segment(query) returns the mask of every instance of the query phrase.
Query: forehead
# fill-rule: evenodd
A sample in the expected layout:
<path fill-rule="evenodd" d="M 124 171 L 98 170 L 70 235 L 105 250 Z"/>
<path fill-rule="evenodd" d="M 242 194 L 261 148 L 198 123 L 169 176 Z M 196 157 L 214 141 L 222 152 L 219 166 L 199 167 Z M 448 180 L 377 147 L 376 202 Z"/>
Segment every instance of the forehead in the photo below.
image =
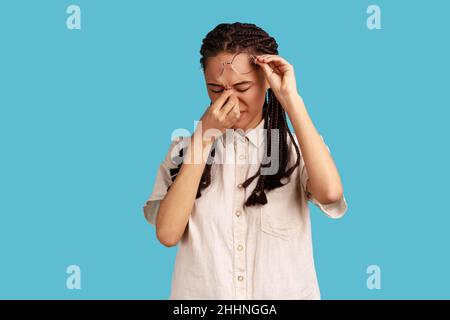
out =
<path fill-rule="evenodd" d="M 217 62 L 217 59 L 223 61 L 231 61 L 233 58 L 234 57 L 240 53 L 238 52 L 234 53 L 226 52 L 221 52 L 215 56 L 210 58 L 211 61 L 212 59 L 213 58 L 214 58 L 213 60 L 216 60 Z M 241 53 L 244 54 L 246 53 Z"/>
<path fill-rule="evenodd" d="M 215 56 L 207 59 L 205 71 L 205 77 L 208 81 L 220 84 L 223 82 L 227 82 L 232 81 L 232 82 L 243 81 L 254 81 L 257 76 L 257 72 L 251 72 L 247 74 L 238 74 L 235 72 L 228 72 L 224 73 L 220 77 L 221 65 L 222 62 L 229 62 L 233 60 L 237 55 L 244 55 L 248 56 L 248 53 L 237 53 L 221 52 Z M 243 59 L 239 62 L 247 61 Z M 248 62 L 250 65 L 250 58 Z M 215 67 L 208 67 L 213 66 Z"/>

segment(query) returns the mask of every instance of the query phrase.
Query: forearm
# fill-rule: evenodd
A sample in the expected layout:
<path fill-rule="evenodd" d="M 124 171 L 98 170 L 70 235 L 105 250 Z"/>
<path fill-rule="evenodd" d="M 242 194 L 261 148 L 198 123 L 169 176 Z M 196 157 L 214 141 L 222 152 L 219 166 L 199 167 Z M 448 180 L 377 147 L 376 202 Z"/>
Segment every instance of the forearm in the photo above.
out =
<path fill-rule="evenodd" d="M 287 113 L 292 124 L 298 141 L 309 177 L 310 191 L 319 202 L 324 203 L 328 203 L 336 201 L 341 197 L 343 190 L 339 174 L 331 155 L 322 139 L 316 129 L 310 117 L 304 104 L 303 100 L 299 94 L 293 94 L 285 99 L 282 104 Z"/>
<path fill-rule="evenodd" d="M 194 134 L 191 138 L 191 144 L 187 147 L 185 157 L 177 176 L 163 200 L 161 201 L 159 211 L 157 215 L 156 228 L 157 236 L 160 242 L 168 246 L 176 245 L 183 234 L 188 222 L 195 200 L 198 188 L 206 163 L 203 159 L 203 153 L 208 154 L 212 146 L 212 142 L 205 142 L 198 140 L 194 141 L 198 135 Z"/>

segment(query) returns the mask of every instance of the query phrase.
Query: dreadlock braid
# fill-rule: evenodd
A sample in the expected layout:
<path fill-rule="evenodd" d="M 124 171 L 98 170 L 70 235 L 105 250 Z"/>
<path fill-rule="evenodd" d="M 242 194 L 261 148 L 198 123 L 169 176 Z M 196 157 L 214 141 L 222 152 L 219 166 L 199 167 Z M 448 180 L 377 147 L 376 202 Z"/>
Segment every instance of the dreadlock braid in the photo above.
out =
<path fill-rule="evenodd" d="M 268 202 L 265 190 L 269 191 L 284 185 L 281 180 L 290 176 L 300 162 L 300 151 L 288 126 L 285 111 L 271 89 L 269 87 L 263 107 L 264 127 L 266 134 L 264 138 L 264 158 L 258 172 L 242 183 L 242 188 L 247 188 L 254 179 L 258 178 L 255 188 L 245 202 L 245 206 L 264 205 Z M 200 51 L 201 56 L 200 60 L 201 68 L 205 69 L 208 58 L 215 56 L 222 52 L 236 53 L 243 51 L 253 52 L 255 54 L 278 54 L 278 45 L 275 39 L 266 32 L 254 24 L 235 22 L 237 23 L 223 23 L 218 25 L 205 36 Z M 272 175 L 260 174 L 263 168 L 270 167 L 273 160 L 272 153 L 272 130 L 278 130 L 278 156 L 279 170 Z M 199 185 L 196 198 L 201 197 L 201 191 L 209 186 L 211 182 L 211 167 L 214 159 L 216 139 L 211 151 Z M 288 134 L 294 145 L 297 157 L 296 162 L 291 168 L 286 169 L 289 162 L 289 154 L 287 138 Z M 182 164 L 181 161 L 177 168 L 171 170 L 171 177 L 173 182 Z M 183 148 L 178 156 L 183 157 Z"/>
<path fill-rule="evenodd" d="M 217 144 L 217 140 L 215 140 L 211 149 L 200 181 L 198 190 L 197 191 L 196 198 L 199 198 L 201 195 L 201 191 L 210 185 L 211 181 L 211 168 L 214 161 L 215 153 L 215 149 Z M 174 182 L 177 175 L 181 167 L 184 157 L 184 153 L 187 146 L 180 149 L 178 156 L 172 158 L 172 162 L 177 162 L 179 163 L 177 167 L 169 169 L 172 182 Z M 169 190 L 171 185 L 168 186 L 167 190 Z"/>

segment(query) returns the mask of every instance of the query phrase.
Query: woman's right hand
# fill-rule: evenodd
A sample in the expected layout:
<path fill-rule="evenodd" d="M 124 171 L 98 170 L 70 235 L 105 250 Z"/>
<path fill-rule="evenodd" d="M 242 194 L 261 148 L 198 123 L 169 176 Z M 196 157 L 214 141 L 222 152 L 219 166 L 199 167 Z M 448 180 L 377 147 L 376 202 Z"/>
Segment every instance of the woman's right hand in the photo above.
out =
<path fill-rule="evenodd" d="M 204 134 L 208 129 L 215 129 L 220 131 L 220 133 L 224 133 L 226 129 L 230 128 L 237 122 L 240 117 L 239 102 L 238 98 L 230 91 L 224 90 L 222 94 L 209 106 L 201 118 L 202 130 Z"/>
<path fill-rule="evenodd" d="M 194 205 L 199 184 L 208 158 L 208 154 L 213 142 L 207 137 L 212 137 L 216 138 L 214 132 L 219 133 L 223 133 L 228 128 L 232 127 L 235 122 L 239 119 L 240 115 L 238 98 L 228 91 L 224 91 L 207 109 L 201 119 L 201 126 L 197 127 L 194 134 L 191 138 L 191 142 L 202 133 L 203 144 L 192 143 L 186 152 L 183 162 L 188 158 L 193 165 L 182 165 L 176 178 L 165 196 L 161 201 L 156 220 L 156 234 L 159 241 L 166 246 L 175 246 L 180 240 L 186 229 L 192 209 Z M 206 138 L 204 135 L 208 129 L 217 129 L 211 130 L 212 134 L 208 133 Z M 197 162 L 197 157 L 203 157 L 203 161 Z M 200 132 L 198 127 L 202 127 Z"/>

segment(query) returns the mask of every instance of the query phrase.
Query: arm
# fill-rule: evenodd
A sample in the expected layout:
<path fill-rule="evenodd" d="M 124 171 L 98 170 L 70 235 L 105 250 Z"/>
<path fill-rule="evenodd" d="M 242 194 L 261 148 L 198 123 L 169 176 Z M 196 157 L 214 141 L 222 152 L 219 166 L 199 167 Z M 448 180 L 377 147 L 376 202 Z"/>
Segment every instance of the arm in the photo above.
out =
<path fill-rule="evenodd" d="M 175 246 L 181 238 L 187 226 L 191 212 L 193 208 L 198 188 L 208 157 L 203 155 L 209 155 L 213 142 L 211 139 L 204 138 L 203 129 L 207 135 L 210 129 L 209 134 L 213 137 L 219 133 L 223 133 L 226 128 L 230 128 L 240 117 L 239 108 L 239 102 L 236 96 L 232 95 L 231 92 L 224 91 L 210 106 L 203 115 L 200 121 L 202 125 L 197 128 L 191 138 L 191 142 L 187 148 L 182 165 L 175 179 L 167 193 L 160 203 L 159 210 L 156 219 L 156 234 L 159 241 L 166 246 Z"/>
<path fill-rule="evenodd" d="M 159 241 L 164 245 L 170 247 L 176 245 L 183 234 L 188 222 L 195 200 L 200 180 L 206 164 L 206 160 L 202 159 L 195 163 L 194 154 L 200 155 L 209 154 L 212 144 L 211 140 L 205 141 L 200 137 L 198 133 L 194 133 L 191 138 L 191 142 L 186 151 L 185 159 L 191 159 L 187 162 L 183 161 L 179 172 L 175 180 L 168 191 L 166 195 L 161 201 L 156 220 L 156 235 Z M 193 142 L 197 139 L 201 139 L 202 143 Z"/>
<path fill-rule="evenodd" d="M 314 197 L 319 203 L 326 204 L 332 203 L 340 199 L 343 195 L 343 190 L 339 174 L 331 156 L 325 144 L 312 123 L 302 99 L 297 90 L 294 67 L 279 55 L 264 54 L 257 57 L 256 63 L 261 67 L 272 90 L 287 113 L 293 125 L 309 178 L 307 183 L 306 188 Z"/>
<path fill-rule="evenodd" d="M 307 184 L 307 189 L 320 203 L 325 204 L 332 203 L 339 200 L 343 194 L 343 189 L 340 177 L 337 169 L 332 158 L 323 141 L 310 118 L 302 99 L 297 92 L 296 94 L 288 95 L 280 102 L 286 111 L 293 126 L 302 154 L 309 177 Z"/>

